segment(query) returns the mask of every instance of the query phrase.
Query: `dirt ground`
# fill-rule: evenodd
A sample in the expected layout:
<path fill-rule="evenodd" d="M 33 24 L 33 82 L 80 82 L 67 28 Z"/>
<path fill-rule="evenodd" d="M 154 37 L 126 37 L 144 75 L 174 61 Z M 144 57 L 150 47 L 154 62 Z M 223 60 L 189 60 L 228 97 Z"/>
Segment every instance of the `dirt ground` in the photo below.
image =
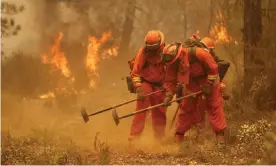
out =
<path fill-rule="evenodd" d="M 128 93 L 124 86 L 124 81 L 120 80 L 116 82 L 110 82 L 88 94 L 83 94 L 78 97 L 78 101 L 75 105 L 67 106 L 62 109 L 58 108 L 54 100 L 52 107 L 47 107 L 44 100 L 38 99 L 17 101 L 13 96 L 3 94 L 2 97 L 2 164 L 18 164 L 22 163 L 31 164 L 45 163 L 52 164 L 62 163 L 71 164 L 177 164 L 251 164 L 261 162 L 265 160 L 265 156 L 263 150 L 264 133 L 270 130 L 275 124 L 275 114 L 260 112 L 255 112 L 251 119 L 244 120 L 243 115 L 238 115 L 238 111 L 229 109 L 226 102 L 225 110 L 227 117 L 230 130 L 231 128 L 232 142 L 223 150 L 218 150 L 214 144 L 214 138 L 209 129 L 205 134 L 205 144 L 198 144 L 194 143 L 195 135 L 193 130 L 187 133 L 187 140 L 180 150 L 178 146 L 172 142 L 173 130 L 168 130 L 177 105 L 172 105 L 168 110 L 167 140 L 166 144 L 160 144 L 153 139 L 151 128 L 151 119 L 147 117 L 146 128 L 140 142 L 136 143 L 135 147 L 129 148 L 127 139 L 130 128 L 131 118 L 123 119 L 117 127 L 112 118 L 111 112 L 107 112 L 90 118 L 89 123 L 84 123 L 80 114 L 80 109 L 85 106 L 88 113 L 134 98 L 135 96 Z M 117 109 L 119 116 L 134 111 L 135 107 L 134 103 Z M 47 155 L 52 159 L 40 158 Z M 98 138 L 95 142 L 95 135 L 99 132 Z M 35 152 L 39 149 L 45 149 L 41 152 Z M 73 146 L 73 150 L 67 148 Z"/>

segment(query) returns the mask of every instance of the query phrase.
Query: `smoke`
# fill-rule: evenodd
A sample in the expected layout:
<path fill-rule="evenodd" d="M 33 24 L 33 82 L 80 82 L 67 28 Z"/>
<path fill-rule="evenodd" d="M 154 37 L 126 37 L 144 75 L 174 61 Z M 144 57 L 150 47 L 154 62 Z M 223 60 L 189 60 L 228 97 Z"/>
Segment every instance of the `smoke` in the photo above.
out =
<path fill-rule="evenodd" d="M 166 43 L 176 42 L 184 42 L 185 36 L 189 37 L 193 34 L 199 31 L 201 37 L 208 35 L 208 28 L 210 20 L 210 5 L 209 0 L 192 0 L 194 1 L 185 0 L 181 1 L 173 0 L 169 2 L 165 0 L 164 1 L 154 0 L 149 1 L 147 0 L 137 0 L 137 6 L 141 9 L 137 9 L 135 15 L 134 30 L 132 34 L 131 47 L 136 50 L 143 45 L 143 40 L 146 33 L 150 30 L 161 30 L 164 34 Z M 185 16 L 187 21 L 185 26 L 184 18 Z"/>
<path fill-rule="evenodd" d="M 32 3 L 36 1 L 34 0 L 20 0 L 22 1 L 14 0 L 4 0 L 4 1 L 18 5 L 24 5 L 26 10 L 19 14 L 17 14 L 13 16 L 16 22 L 16 23 L 21 25 L 22 29 L 17 36 L 13 36 L 5 38 L 2 38 L 2 44 L 3 42 L 2 48 L 4 52 L 5 52 L 7 56 L 10 56 L 12 52 L 17 51 L 21 51 L 25 52 L 29 54 L 35 54 L 40 52 L 40 43 L 41 39 L 40 32 L 39 24 L 37 24 L 36 19 L 39 14 L 39 11 L 37 14 L 37 7 L 39 7 L 35 5 L 38 3 Z"/>

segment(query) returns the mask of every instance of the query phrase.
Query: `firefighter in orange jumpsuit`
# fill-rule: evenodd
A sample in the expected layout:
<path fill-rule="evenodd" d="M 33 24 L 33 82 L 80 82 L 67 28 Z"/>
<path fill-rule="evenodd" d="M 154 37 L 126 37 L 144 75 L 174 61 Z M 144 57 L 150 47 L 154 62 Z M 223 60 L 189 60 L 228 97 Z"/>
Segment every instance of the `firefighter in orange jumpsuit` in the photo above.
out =
<path fill-rule="evenodd" d="M 194 38 L 199 39 L 200 41 L 209 52 L 212 56 L 216 62 L 220 59 L 216 56 L 214 51 L 215 47 L 215 43 L 212 39 L 208 37 L 204 37 L 204 38 L 200 40 L 200 39 L 199 36 L 195 36 L 193 35 Z M 201 95 L 199 100 L 198 103 L 198 108 L 201 113 L 202 121 L 200 123 L 200 127 L 204 127 L 205 125 L 205 111 L 207 110 L 207 106 L 206 97 L 203 95 Z M 230 97 L 226 92 L 226 85 L 222 79 L 220 82 L 220 91 L 224 100 L 228 100 Z"/>
<path fill-rule="evenodd" d="M 205 45 L 206 49 L 207 47 L 210 53 L 213 57 L 216 62 L 220 61 L 219 60 L 218 56 L 216 56 L 214 51 L 215 47 L 215 42 L 211 39 L 208 37 L 204 37 L 201 41 L 201 43 Z M 226 85 L 224 81 L 222 79 L 220 82 L 221 92 L 224 100 L 228 100 L 230 97 L 226 92 Z"/>
<path fill-rule="evenodd" d="M 134 61 L 133 68 L 131 75 L 132 81 L 138 98 L 136 108 L 138 110 L 146 108 L 152 105 L 163 103 L 164 99 L 164 92 L 157 93 L 150 96 L 146 96 L 144 95 L 162 89 L 165 73 L 164 66 L 162 62 L 161 56 L 160 56 L 165 45 L 164 42 L 164 36 L 162 32 L 158 31 L 149 31 L 145 37 L 145 46 L 140 49 L 137 54 Z M 166 112 L 164 107 L 158 107 L 151 111 L 153 127 L 154 132 L 157 139 L 162 139 L 165 133 L 166 119 Z M 136 140 L 141 134 L 144 128 L 146 116 L 146 113 L 142 113 L 134 115 L 131 127 L 129 141 Z"/>
<path fill-rule="evenodd" d="M 219 78 L 218 73 L 218 66 L 214 60 L 214 59 L 206 49 L 200 48 L 195 48 L 195 55 L 198 60 L 191 64 L 193 58 L 188 53 L 188 49 L 183 47 L 181 43 L 173 43 L 165 46 L 162 53 L 162 58 L 166 65 L 166 73 L 164 85 L 166 89 L 166 96 L 164 101 L 164 105 L 168 106 L 174 95 L 176 90 L 177 84 L 181 84 L 184 86 L 183 91 L 183 96 L 192 93 L 202 91 L 206 98 L 207 104 L 207 110 L 210 122 L 214 132 L 215 132 L 218 143 L 224 143 L 224 130 L 227 126 L 225 116 L 223 110 L 222 96 L 220 90 Z M 177 142 L 183 142 L 185 132 L 190 129 L 192 125 L 196 124 L 201 121 L 201 114 L 197 108 L 200 95 L 195 95 L 195 96 L 184 99 L 181 101 L 180 110 L 177 117 L 175 137 Z"/>

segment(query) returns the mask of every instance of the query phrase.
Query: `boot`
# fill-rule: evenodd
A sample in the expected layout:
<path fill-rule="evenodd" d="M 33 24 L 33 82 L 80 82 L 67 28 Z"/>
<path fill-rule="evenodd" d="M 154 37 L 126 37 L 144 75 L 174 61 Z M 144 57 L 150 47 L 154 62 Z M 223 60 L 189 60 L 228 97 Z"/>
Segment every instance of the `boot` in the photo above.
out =
<path fill-rule="evenodd" d="M 175 136 L 175 143 L 180 144 L 184 141 L 184 134 L 182 134 L 176 133 Z"/>
<path fill-rule="evenodd" d="M 181 152 L 185 151 L 185 148 L 186 150 L 188 145 L 187 142 L 184 141 L 184 134 L 182 134 L 176 133 L 175 136 L 175 142 L 179 147 L 179 151 Z"/>
<path fill-rule="evenodd" d="M 224 149 L 225 149 L 226 145 L 225 137 L 224 134 L 224 130 L 220 130 L 222 131 L 216 132 L 216 143 L 217 147 L 219 150 Z"/>

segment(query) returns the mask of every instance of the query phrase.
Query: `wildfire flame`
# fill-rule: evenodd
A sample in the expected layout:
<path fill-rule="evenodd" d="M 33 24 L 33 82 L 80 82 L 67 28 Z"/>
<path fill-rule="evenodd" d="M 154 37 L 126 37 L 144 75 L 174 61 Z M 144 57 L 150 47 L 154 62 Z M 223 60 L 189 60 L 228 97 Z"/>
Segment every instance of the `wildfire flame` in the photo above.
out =
<path fill-rule="evenodd" d="M 66 85 L 64 85 L 64 82 L 60 81 L 55 90 L 39 96 L 42 99 L 49 98 L 53 98 L 56 96 L 55 92 L 63 92 L 61 93 L 69 92 L 70 88 L 70 92 L 77 93 L 73 86 L 75 79 L 72 75 L 68 65 L 68 61 L 65 55 L 61 50 L 60 45 L 61 47 L 61 41 L 63 37 L 63 33 L 61 31 L 55 39 L 54 37 L 54 42 L 48 53 L 41 54 L 41 59 L 44 64 L 49 64 L 53 67 L 53 71 L 60 70 L 62 74 L 66 78 Z M 108 58 L 113 56 L 117 56 L 118 52 L 118 46 L 111 45 L 107 48 L 104 47 L 111 38 L 112 40 L 112 35 L 111 31 L 107 32 L 104 32 L 100 38 L 93 36 L 88 36 L 88 42 L 86 60 L 84 64 L 87 70 L 87 74 L 90 80 L 89 83 L 89 88 L 95 87 L 94 76 L 98 76 L 98 64 L 100 60 L 108 59 Z"/>
<path fill-rule="evenodd" d="M 62 74 L 66 77 L 70 77 L 71 75 L 71 73 L 68 67 L 68 62 L 64 54 L 65 53 L 61 51 L 60 48 L 61 41 L 63 37 L 63 33 L 60 32 L 56 39 L 55 37 L 54 39 L 54 43 L 48 54 L 43 54 L 41 55 L 42 61 L 45 64 L 52 64 L 54 68 L 61 70 Z"/>
<path fill-rule="evenodd" d="M 90 87 L 94 87 L 95 85 L 95 83 L 92 77 L 94 76 L 98 76 L 98 74 L 97 69 L 98 71 L 97 65 L 101 58 L 102 59 L 106 59 L 112 56 L 117 56 L 118 52 L 118 47 L 116 46 L 113 47 L 108 49 L 102 50 L 104 51 L 100 54 L 99 55 L 100 50 L 105 43 L 110 39 L 111 39 L 112 35 L 111 31 L 103 33 L 103 34 L 101 38 L 97 38 L 93 36 L 89 36 L 88 39 L 88 43 L 89 41 L 88 47 L 86 59 L 86 66 L 88 74 L 90 78 Z"/>
<path fill-rule="evenodd" d="M 53 92 L 49 92 L 45 94 L 39 96 L 41 99 L 52 98 L 56 97 L 55 96 L 55 94 Z"/>
<path fill-rule="evenodd" d="M 222 13 L 221 10 L 219 10 L 216 16 L 216 20 L 217 20 L 216 24 L 214 25 L 210 31 L 210 35 L 214 38 L 216 43 L 230 43 L 232 41 L 232 37 L 228 34 L 227 29 L 227 28 L 224 22 L 224 18 Z"/>

